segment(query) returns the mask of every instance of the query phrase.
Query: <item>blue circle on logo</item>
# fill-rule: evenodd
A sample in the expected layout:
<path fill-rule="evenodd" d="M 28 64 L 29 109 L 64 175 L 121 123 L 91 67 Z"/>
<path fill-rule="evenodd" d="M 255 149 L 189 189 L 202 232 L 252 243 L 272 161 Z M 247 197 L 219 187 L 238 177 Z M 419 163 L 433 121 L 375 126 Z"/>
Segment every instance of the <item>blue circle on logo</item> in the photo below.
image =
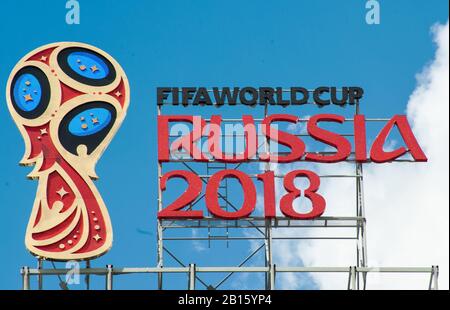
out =
<path fill-rule="evenodd" d="M 92 108 L 84 111 L 78 114 L 71 120 L 69 124 L 68 129 L 70 133 L 76 136 L 88 136 L 96 133 L 100 131 L 106 127 L 111 121 L 111 112 L 104 108 Z"/>
<path fill-rule="evenodd" d="M 28 112 L 35 110 L 39 104 L 41 100 L 42 92 L 42 88 L 40 83 L 38 79 L 32 74 L 28 73 L 24 73 L 18 77 L 13 87 L 13 93 L 14 99 L 18 107 L 22 110 Z"/>
<path fill-rule="evenodd" d="M 71 69 L 78 74 L 86 78 L 98 80 L 103 79 L 107 77 L 109 73 L 109 69 L 107 65 L 101 58 L 94 54 L 89 52 L 79 51 L 70 53 L 67 57 L 67 62 Z"/>

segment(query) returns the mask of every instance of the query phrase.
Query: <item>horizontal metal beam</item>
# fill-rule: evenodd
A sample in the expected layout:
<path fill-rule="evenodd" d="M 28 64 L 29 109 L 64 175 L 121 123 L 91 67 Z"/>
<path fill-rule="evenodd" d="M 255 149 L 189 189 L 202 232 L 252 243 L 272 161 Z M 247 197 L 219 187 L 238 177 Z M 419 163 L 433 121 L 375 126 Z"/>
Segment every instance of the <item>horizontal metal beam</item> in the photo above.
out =
<path fill-rule="evenodd" d="M 329 174 L 325 174 L 321 175 L 317 175 L 321 178 L 360 178 L 363 176 L 361 175 L 351 175 Z M 198 175 L 198 177 L 207 179 L 212 177 L 212 175 Z M 252 178 L 256 178 L 259 176 L 255 174 L 248 174 L 248 177 Z M 275 175 L 275 178 L 283 178 L 286 176 L 284 175 Z"/>
<path fill-rule="evenodd" d="M 299 220 L 282 217 L 277 217 L 269 220 L 263 217 L 251 217 L 243 219 L 233 220 L 224 220 L 219 218 L 209 217 L 201 219 L 175 219 L 161 220 L 162 227 L 167 228 L 231 228 L 252 228 L 257 227 L 264 228 L 269 223 L 272 228 L 323 228 L 327 227 L 342 228 L 353 228 L 360 227 L 365 220 L 363 217 L 330 217 L 325 216 L 312 220 Z M 249 226 L 248 221 L 253 224 Z"/>
<path fill-rule="evenodd" d="M 228 240 L 233 241 L 238 241 L 261 240 L 267 240 L 267 238 L 261 237 L 240 237 L 218 236 L 211 236 L 209 237 L 164 237 L 163 240 L 168 241 L 207 241 L 211 240 L 220 241 L 224 241 Z M 312 237 L 272 237 L 271 240 L 357 240 L 357 237 L 316 237 L 310 236 Z"/>
<path fill-rule="evenodd" d="M 223 161 L 219 161 L 213 158 L 211 154 L 205 153 L 206 157 L 209 157 L 209 160 L 202 162 L 190 157 L 190 154 L 186 152 L 175 151 L 171 153 L 171 157 L 168 162 L 161 162 L 161 164 L 177 163 L 178 162 L 182 163 L 187 162 L 193 162 L 206 164 L 209 163 L 223 163 Z M 407 163 L 414 163 L 418 162 L 411 158 L 405 158 L 410 155 L 405 155 L 404 158 L 398 158 L 391 161 L 385 163 L 385 164 L 402 162 Z M 330 151 L 308 151 L 309 154 L 321 155 L 323 156 L 336 154 L 336 152 Z M 345 162 L 352 163 L 356 162 L 355 156 L 355 152 L 351 152 L 348 158 L 340 162 Z M 254 158 L 247 159 L 244 161 L 238 163 L 240 164 L 245 163 L 264 162 L 260 159 L 256 157 Z M 270 153 L 274 156 L 280 156 L 289 155 L 290 152 L 276 152 Z M 302 162 L 314 164 L 316 163 L 314 162 L 307 161 L 303 158 L 294 162 Z M 367 161 L 363 162 L 366 164 L 374 163 L 368 155 Z"/>
<path fill-rule="evenodd" d="M 126 267 L 120 268 L 115 267 L 111 269 L 113 275 L 135 274 L 146 273 L 189 273 L 189 267 Z M 357 272 L 374 273 L 430 273 L 434 271 L 433 266 L 429 267 L 355 267 Z M 281 272 L 316 273 L 348 273 L 350 267 L 276 267 L 277 273 Z M 268 267 L 233 267 L 227 266 L 221 267 L 195 267 L 196 272 L 201 273 L 210 273 L 241 272 L 245 273 L 264 272 L 268 272 L 270 268 Z M 74 271 L 71 269 L 44 269 L 31 268 L 27 269 L 27 275 L 63 275 Z M 85 275 L 107 275 L 110 269 L 106 268 L 80 268 L 78 273 Z M 29 267 L 25 267 L 20 270 L 22 274 L 24 269 Z"/>

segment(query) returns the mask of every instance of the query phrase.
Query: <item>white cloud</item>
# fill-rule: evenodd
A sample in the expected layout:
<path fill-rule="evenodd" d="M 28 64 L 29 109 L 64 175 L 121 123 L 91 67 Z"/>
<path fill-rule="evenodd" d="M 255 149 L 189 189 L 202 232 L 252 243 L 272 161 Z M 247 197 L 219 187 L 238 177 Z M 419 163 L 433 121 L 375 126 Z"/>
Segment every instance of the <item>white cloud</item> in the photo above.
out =
<path fill-rule="evenodd" d="M 445 25 L 438 25 L 432 29 L 437 47 L 435 58 L 417 77 L 418 84 L 407 105 L 407 115 L 413 127 L 413 131 L 429 159 L 429 163 L 401 163 L 365 166 L 364 171 L 366 214 L 368 221 L 368 254 L 370 266 L 440 266 L 440 288 L 448 289 L 449 285 L 449 97 L 449 22 Z M 274 247 L 275 261 L 280 265 L 331 266 L 346 266 L 355 265 L 355 241 L 326 241 L 281 242 Z M 321 190 L 327 198 L 327 215 L 348 215 L 348 198 L 354 196 L 354 183 L 323 180 Z M 392 276 L 369 275 L 368 289 L 427 289 L 429 275 L 413 276 L 396 274 Z M 345 289 L 347 275 L 333 276 L 326 274 L 311 274 L 313 281 L 322 289 Z M 345 174 L 354 172 L 354 167 L 343 164 L 323 167 L 319 165 L 315 170 L 322 174 L 331 171 Z M 298 288 L 304 285 L 301 277 L 293 275 L 281 275 L 284 289 Z M 285 235 L 291 232 L 281 231 L 277 235 Z"/>
<path fill-rule="evenodd" d="M 192 243 L 193 249 L 197 252 L 204 252 L 208 249 L 207 248 L 204 242 L 197 240 L 193 240 Z M 196 229 L 192 229 L 192 236 L 193 238 L 200 237 L 199 231 Z"/>

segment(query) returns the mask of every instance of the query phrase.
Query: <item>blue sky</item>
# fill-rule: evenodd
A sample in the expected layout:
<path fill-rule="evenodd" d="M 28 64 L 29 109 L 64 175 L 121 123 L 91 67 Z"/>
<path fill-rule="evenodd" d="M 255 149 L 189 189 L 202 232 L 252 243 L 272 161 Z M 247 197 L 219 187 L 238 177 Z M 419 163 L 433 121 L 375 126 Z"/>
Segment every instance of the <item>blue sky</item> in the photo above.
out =
<path fill-rule="evenodd" d="M 131 87 L 131 102 L 125 122 L 97 165 L 97 172 L 100 177 L 96 184 L 109 210 L 114 230 L 114 244 L 111 252 L 95 261 L 94 266 L 103 266 L 108 263 L 118 266 L 154 266 L 156 262 L 156 209 L 157 179 L 156 86 L 283 86 L 358 85 L 366 89 L 363 110 L 366 115 L 385 117 L 404 112 L 408 99 L 416 84 L 415 75 L 433 56 L 435 48 L 431 41 L 430 27 L 437 22 L 444 23 L 448 18 L 448 0 L 401 0 L 391 1 L 381 0 L 381 25 L 370 26 L 365 23 L 365 0 L 257 1 L 129 1 L 81 0 L 81 25 L 65 24 L 65 1 L 30 1 L 4 0 L 0 5 L 0 38 L 3 42 L 1 50 L 0 89 L 4 89 L 11 70 L 19 59 L 38 46 L 57 41 L 81 41 L 97 46 L 115 57 L 127 73 Z M 3 101 L 0 110 L 1 135 L 3 146 L 1 154 L 0 207 L 3 214 L 0 218 L 1 266 L 0 289 L 15 289 L 20 287 L 19 268 L 24 265 L 35 266 L 36 261 L 25 249 L 23 239 L 37 184 L 24 178 L 31 169 L 17 166 L 23 154 L 23 141 Z M 156 280 L 148 275 L 121 279 L 116 284 L 116 288 L 155 288 Z M 172 247 L 180 256 L 205 261 L 205 253 L 191 253 L 192 245 L 177 243 Z M 227 258 L 223 245 L 216 245 L 209 253 L 223 257 L 223 263 L 234 263 L 233 259 Z M 183 289 L 186 279 L 172 276 L 167 285 Z M 248 246 L 238 245 L 236 249 L 246 256 Z M 224 114 L 232 113 L 239 115 L 250 111 L 224 110 Z M 103 279 L 95 279 L 94 287 L 103 287 Z M 55 287 L 52 279 L 45 283 Z M 258 288 L 250 283 L 248 288 Z"/>

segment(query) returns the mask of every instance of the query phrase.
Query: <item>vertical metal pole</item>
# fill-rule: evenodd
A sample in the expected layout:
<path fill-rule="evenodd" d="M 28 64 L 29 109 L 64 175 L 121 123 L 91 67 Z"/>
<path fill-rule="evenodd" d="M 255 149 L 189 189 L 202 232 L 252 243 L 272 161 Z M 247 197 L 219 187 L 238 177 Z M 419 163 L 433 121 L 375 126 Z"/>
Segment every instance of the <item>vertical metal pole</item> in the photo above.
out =
<path fill-rule="evenodd" d="M 160 219 L 157 219 L 157 268 L 163 268 L 163 231 Z M 158 212 L 162 210 L 162 193 L 161 188 L 162 168 L 162 164 L 158 159 L 158 180 L 157 184 L 158 188 Z M 163 274 L 161 271 L 158 275 L 158 289 L 162 291 L 163 285 Z M 157 115 L 160 116 L 161 114 L 161 107 L 159 104 L 157 110 Z"/>
<path fill-rule="evenodd" d="M 30 290 L 30 288 L 29 267 L 25 266 L 23 268 L 22 266 L 21 272 L 23 279 L 23 290 Z"/>
<path fill-rule="evenodd" d="M 356 179 L 356 212 L 357 216 L 363 218 L 362 222 L 358 223 L 357 228 L 357 267 L 367 267 L 367 253 L 366 230 L 365 211 L 364 202 L 363 179 L 363 167 L 362 163 L 355 161 Z M 366 286 L 367 273 L 363 271 L 362 276 L 362 283 L 364 290 Z M 359 99 L 355 106 L 355 113 L 356 115 L 360 114 L 360 110 Z M 357 280 L 357 284 L 358 290 L 360 287 L 360 280 L 358 275 Z"/>
<path fill-rule="evenodd" d="M 439 290 L 438 282 L 439 272 L 439 268 L 438 266 L 434 266 L 434 290 Z"/>
<path fill-rule="evenodd" d="M 439 267 L 437 266 L 432 266 L 431 276 L 430 277 L 429 290 L 438 290 L 438 283 Z"/>
<path fill-rule="evenodd" d="M 196 265 L 194 264 L 189 264 L 188 285 L 188 289 L 191 290 L 195 290 L 196 272 Z"/>
<path fill-rule="evenodd" d="M 356 290 L 357 288 L 357 279 L 356 266 L 352 266 L 350 267 L 349 276 L 349 280 L 348 289 L 351 290 Z"/>
<path fill-rule="evenodd" d="M 356 216 L 359 217 L 360 215 L 360 184 L 359 180 L 360 178 L 359 171 L 360 173 L 359 166 L 359 165 L 357 161 L 355 161 L 355 168 L 356 180 L 355 178 L 356 186 Z M 361 224 L 359 221 L 357 224 L 356 239 L 357 237 L 356 254 L 356 263 L 357 267 L 361 267 L 361 250 L 362 246 L 361 239 Z M 359 103 L 357 100 L 355 107 L 355 115 L 359 114 Z M 350 270 L 349 281 L 349 285 L 348 289 L 350 289 L 351 281 L 351 268 Z M 358 289 L 359 287 L 359 278 L 357 279 L 358 283 Z"/>
<path fill-rule="evenodd" d="M 112 290 L 113 288 L 113 265 L 107 265 L 106 268 L 107 268 L 106 281 L 106 290 Z"/>
<path fill-rule="evenodd" d="M 43 262 L 42 258 L 38 258 L 38 266 L 37 266 L 39 271 L 38 278 L 38 290 L 42 290 L 43 288 L 43 277 L 41 273 L 40 272 L 43 266 Z"/>
<path fill-rule="evenodd" d="M 361 236 L 362 241 L 361 239 L 362 244 L 361 248 L 362 252 L 362 264 L 361 262 L 362 267 L 368 267 L 367 248 L 367 227 L 364 202 L 364 197 L 363 174 L 363 169 L 362 164 L 358 164 L 360 165 L 360 173 L 361 177 L 357 178 L 359 179 L 360 197 L 361 201 L 360 202 L 360 208 L 361 210 L 360 215 L 363 219 L 362 223 Z M 363 272 L 362 274 L 363 282 L 363 289 L 366 289 L 367 281 L 367 272 Z"/>
<path fill-rule="evenodd" d="M 268 267 L 268 271 L 266 274 L 266 285 L 265 290 L 269 290 L 273 289 L 272 282 L 274 278 L 274 271 L 272 267 L 273 263 L 272 254 L 272 238 L 271 221 L 269 218 L 266 222 L 265 235 L 266 267 Z"/>
<path fill-rule="evenodd" d="M 276 265 L 274 264 L 270 266 L 269 284 L 269 290 L 275 290 L 275 286 L 276 270 Z"/>
<path fill-rule="evenodd" d="M 265 266 L 269 268 L 269 270 L 265 276 L 265 289 L 268 290 L 273 289 L 272 282 L 274 282 L 274 272 L 272 267 L 273 263 L 272 250 L 272 225 L 271 219 L 265 220 Z M 266 153 L 270 153 L 270 139 L 267 137 L 264 146 L 264 150 Z M 264 118 L 268 117 L 268 104 L 266 101 L 264 108 Z M 265 172 L 270 171 L 271 166 L 269 160 L 265 165 Z"/>
<path fill-rule="evenodd" d="M 86 274 L 85 276 L 86 290 L 90 290 L 90 274 Z M 86 269 L 89 269 L 90 267 L 90 260 L 86 260 Z"/>

